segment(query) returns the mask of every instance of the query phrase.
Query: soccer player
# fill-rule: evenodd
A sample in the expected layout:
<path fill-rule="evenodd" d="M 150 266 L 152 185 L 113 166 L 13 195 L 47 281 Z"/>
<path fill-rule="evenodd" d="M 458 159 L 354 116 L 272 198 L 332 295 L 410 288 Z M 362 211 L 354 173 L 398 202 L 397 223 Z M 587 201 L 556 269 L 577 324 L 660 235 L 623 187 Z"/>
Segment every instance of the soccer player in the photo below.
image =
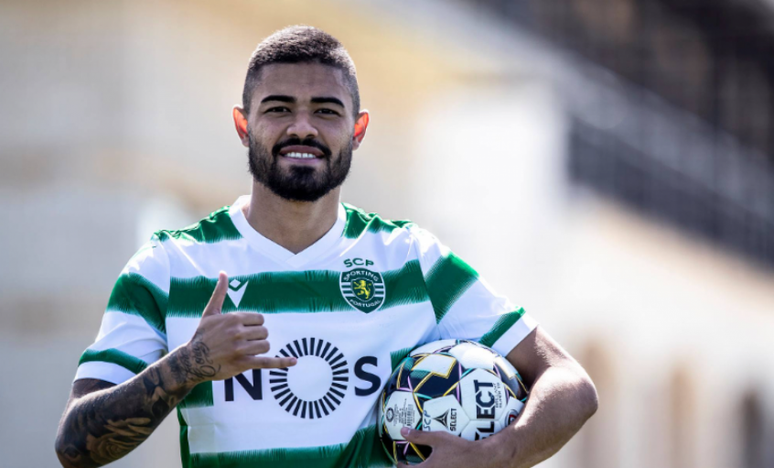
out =
<path fill-rule="evenodd" d="M 469 266 L 426 231 L 409 222 L 387 220 L 340 202 L 340 187 L 349 172 L 352 155 L 366 135 L 370 115 L 361 109 L 354 64 L 342 45 L 330 35 L 311 27 L 288 27 L 263 40 L 250 59 L 241 106 L 232 110 L 237 133 L 248 152 L 253 192 L 186 229 L 158 232 L 130 260 L 115 284 L 96 341 L 83 353 L 56 439 L 56 451 L 64 467 L 95 467 L 120 459 L 144 441 L 175 407 L 180 424 L 183 467 L 370 467 L 391 465 L 376 438 L 376 402 L 395 361 L 422 343 L 445 338 L 480 340 L 507 357 L 532 389 L 519 419 L 494 436 L 473 442 L 449 434 L 406 430 L 404 436 L 413 443 L 433 447 L 424 467 L 529 467 L 555 454 L 597 409 L 596 390 L 584 370 L 522 310 L 492 291 Z"/>

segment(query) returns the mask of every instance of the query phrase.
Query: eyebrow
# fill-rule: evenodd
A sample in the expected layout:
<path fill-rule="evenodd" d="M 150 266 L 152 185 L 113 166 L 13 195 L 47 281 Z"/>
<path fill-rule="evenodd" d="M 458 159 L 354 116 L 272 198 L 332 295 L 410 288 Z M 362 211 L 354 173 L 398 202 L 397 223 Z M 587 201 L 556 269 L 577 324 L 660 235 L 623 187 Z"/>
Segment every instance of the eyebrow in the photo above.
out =
<path fill-rule="evenodd" d="M 284 95 L 269 95 L 261 100 L 261 103 L 263 103 L 271 101 L 277 101 L 291 103 L 295 103 L 296 101 L 295 97 Z"/>
<path fill-rule="evenodd" d="M 339 99 L 334 97 L 313 97 L 311 100 L 312 103 L 328 103 L 335 104 L 343 108 L 345 107 L 343 102 Z"/>
<path fill-rule="evenodd" d="M 269 95 L 261 100 L 261 103 L 276 101 L 290 103 L 294 103 L 297 101 L 295 97 L 286 95 Z M 315 97 L 311 98 L 311 103 L 321 104 L 328 103 L 337 105 L 343 108 L 345 107 L 344 103 L 339 99 L 335 97 Z"/>

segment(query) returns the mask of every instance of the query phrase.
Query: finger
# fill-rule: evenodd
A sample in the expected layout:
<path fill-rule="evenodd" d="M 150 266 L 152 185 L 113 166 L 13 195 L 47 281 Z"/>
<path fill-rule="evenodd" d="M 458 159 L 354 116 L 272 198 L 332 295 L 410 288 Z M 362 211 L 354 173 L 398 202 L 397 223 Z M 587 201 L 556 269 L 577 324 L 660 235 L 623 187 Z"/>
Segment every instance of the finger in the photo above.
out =
<path fill-rule="evenodd" d="M 264 340 L 269 336 L 268 331 L 266 327 L 260 326 L 248 326 L 243 328 L 241 335 L 243 340 L 249 341 L 260 340 Z"/>
<path fill-rule="evenodd" d="M 408 441 L 415 444 L 428 446 L 432 447 L 447 440 L 450 437 L 455 437 L 443 431 L 422 431 L 405 427 L 401 429 L 401 435 Z"/>
<path fill-rule="evenodd" d="M 293 366 L 297 363 L 297 359 L 292 357 L 285 357 L 281 358 L 257 356 L 251 356 L 246 359 L 252 368 L 284 368 Z"/>
<path fill-rule="evenodd" d="M 219 274 L 218 280 L 214 291 L 208 303 L 203 312 L 202 317 L 220 314 L 222 309 L 223 303 L 227 293 L 228 285 L 228 278 L 225 272 L 221 271 Z"/>
<path fill-rule="evenodd" d="M 253 341 L 248 341 L 244 344 L 239 347 L 240 353 L 250 356 L 254 356 L 259 354 L 263 354 L 267 353 L 270 349 L 270 345 L 268 341 L 262 340 L 257 340 Z"/>
<path fill-rule="evenodd" d="M 264 319 L 263 315 L 259 313 L 245 312 L 241 312 L 239 313 L 234 313 L 231 315 L 236 315 L 239 319 L 242 324 L 247 326 L 262 325 L 264 324 Z"/>

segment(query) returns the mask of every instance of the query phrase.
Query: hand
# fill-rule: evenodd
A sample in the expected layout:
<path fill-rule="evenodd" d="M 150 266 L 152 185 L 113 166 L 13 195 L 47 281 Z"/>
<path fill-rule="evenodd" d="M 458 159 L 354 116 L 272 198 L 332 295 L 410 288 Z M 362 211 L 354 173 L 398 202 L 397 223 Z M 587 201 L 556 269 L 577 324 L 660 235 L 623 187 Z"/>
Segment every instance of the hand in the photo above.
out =
<path fill-rule="evenodd" d="M 426 461 L 414 466 L 425 468 L 451 468 L 458 467 L 462 468 L 500 466 L 494 464 L 494 459 L 491 452 L 484 449 L 483 441 L 472 442 L 442 431 L 428 432 L 414 429 L 404 428 L 400 432 L 406 440 L 417 445 L 423 445 L 432 447 L 432 452 Z M 400 462 L 397 466 L 401 468 L 409 468 Z"/>
<path fill-rule="evenodd" d="M 268 331 L 263 325 L 264 321 L 263 315 L 256 313 L 238 313 L 221 314 L 222 306 L 227 293 L 228 277 L 224 272 L 220 272 L 217 284 L 209 302 L 203 312 L 201 321 L 193 337 L 181 350 L 180 360 L 189 377 L 189 382 L 194 384 L 209 380 L 222 380 L 255 368 L 285 368 L 296 364 L 296 358 L 280 358 L 257 356 L 269 352 Z"/>

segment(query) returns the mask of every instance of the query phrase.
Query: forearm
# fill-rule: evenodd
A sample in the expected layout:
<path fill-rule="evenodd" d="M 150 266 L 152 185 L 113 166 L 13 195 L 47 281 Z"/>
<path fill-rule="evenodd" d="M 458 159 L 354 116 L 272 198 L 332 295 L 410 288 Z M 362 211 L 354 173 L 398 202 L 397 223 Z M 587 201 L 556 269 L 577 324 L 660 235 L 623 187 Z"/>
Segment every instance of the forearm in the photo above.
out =
<path fill-rule="evenodd" d="M 64 467 L 97 467 L 114 461 L 126 455 L 146 439 L 179 402 L 186 396 L 197 382 L 203 380 L 209 372 L 214 376 L 214 370 L 197 364 L 200 358 L 192 349 L 181 347 L 147 368 L 135 377 L 121 384 L 109 388 L 97 387 L 87 391 L 103 388 L 70 401 L 61 421 L 56 442 L 57 455 Z"/>
<path fill-rule="evenodd" d="M 497 465 L 520 468 L 531 467 L 552 456 L 580 429 L 587 419 L 593 415 L 597 408 L 597 396 L 595 388 L 583 369 L 576 365 L 567 367 L 551 367 L 541 374 L 532 387 L 528 401 L 516 423 L 490 438 L 485 440 L 497 454 L 502 463 Z"/>

